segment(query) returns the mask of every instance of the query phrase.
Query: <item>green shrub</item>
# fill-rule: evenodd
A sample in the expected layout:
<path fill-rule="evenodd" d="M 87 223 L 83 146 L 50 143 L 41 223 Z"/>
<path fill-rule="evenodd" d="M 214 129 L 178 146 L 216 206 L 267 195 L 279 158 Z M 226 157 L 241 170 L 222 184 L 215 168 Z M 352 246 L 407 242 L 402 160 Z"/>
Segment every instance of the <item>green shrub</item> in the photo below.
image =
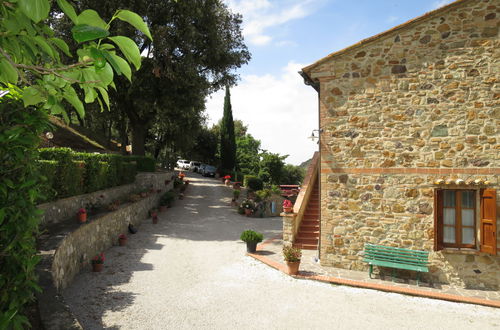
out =
<path fill-rule="evenodd" d="M 171 191 L 168 191 L 162 195 L 160 199 L 160 205 L 166 206 L 170 207 L 175 199 L 176 195 L 175 192 Z"/>
<path fill-rule="evenodd" d="M 246 180 L 246 187 L 254 191 L 262 190 L 263 188 L 263 182 L 260 178 L 253 176 L 245 176 Z"/>
<path fill-rule="evenodd" d="M 47 160 L 64 161 L 68 161 L 75 155 L 72 149 L 68 148 L 40 148 L 39 151 L 39 155 L 40 159 Z"/>
<path fill-rule="evenodd" d="M 240 239 L 245 242 L 258 242 L 256 243 L 262 242 L 263 238 L 263 234 L 256 232 L 252 230 L 244 230 L 240 236 Z"/>
<path fill-rule="evenodd" d="M 1 157 L 0 176 L 0 328 L 5 329 L 28 327 L 28 321 L 25 315 L 25 306 L 34 299 L 34 291 L 39 290 L 35 268 L 40 258 L 36 255 L 36 240 L 41 211 L 37 210 L 35 203 L 40 197 L 41 180 L 40 165 L 36 162 L 38 155 L 36 148 L 40 142 L 40 135 L 49 127 L 47 115 L 43 109 L 24 108 L 23 104 L 12 97 L 17 92 L 13 92 L 0 98 L 0 153 Z"/>
<path fill-rule="evenodd" d="M 241 191 L 236 189 L 234 190 L 233 191 L 233 198 L 236 200 L 239 198 Z"/>
<path fill-rule="evenodd" d="M 301 249 L 290 246 L 284 246 L 283 248 L 283 252 L 284 260 L 290 262 L 296 262 L 301 260 L 302 253 Z"/>
<path fill-rule="evenodd" d="M 135 182 L 135 178 L 137 173 L 136 164 L 135 162 L 123 162 L 122 160 L 121 164 L 120 181 L 121 184 L 130 184 Z"/>
<path fill-rule="evenodd" d="M 262 201 L 267 199 L 272 195 L 272 191 L 269 189 L 263 189 L 255 192 L 256 196 L 256 200 L 257 202 Z"/>
<path fill-rule="evenodd" d="M 131 162 L 131 161 L 135 161 L 137 165 L 137 171 L 140 172 L 155 172 L 156 168 L 156 163 L 155 159 L 151 157 L 141 156 L 126 156 L 125 155 L 124 160 Z"/>
<path fill-rule="evenodd" d="M 53 188 L 56 179 L 57 167 L 57 162 L 52 160 L 37 160 L 38 169 L 40 173 L 42 181 L 40 185 L 40 194 L 38 200 L 37 198 L 37 203 L 42 203 L 49 202 L 55 200 L 56 196 L 56 192 Z"/>

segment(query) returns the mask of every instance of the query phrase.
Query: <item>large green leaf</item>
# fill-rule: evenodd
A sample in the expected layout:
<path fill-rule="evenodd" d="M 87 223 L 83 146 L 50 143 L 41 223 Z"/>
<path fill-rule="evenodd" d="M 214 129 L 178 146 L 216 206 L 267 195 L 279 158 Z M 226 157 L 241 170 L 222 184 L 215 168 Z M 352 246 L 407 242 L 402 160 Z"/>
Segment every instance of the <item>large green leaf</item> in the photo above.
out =
<path fill-rule="evenodd" d="M 48 17 L 50 6 L 48 0 L 18 0 L 18 5 L 21 11 L 32 20 L 36 23 Z"/>
<path fill-rule="evenodd" d="M 55 58 L 54 50 L 53 49 L 46 41 L 42 36 L 35 36 L 32 40 L 48 55 L 53 58 Z"/>
<path fill-rule="evenodd" d="M 101 29 L 108 30 L 107 24 L 103 21 L 99 15 L 95 10 L 87 9 L 78 15 L 77 20 L 77 24 L 80 25 L 88 25 L 101 28 Z"/>
<path fill-rule="evenodd" d="M 46 99 L 39 90 L 34 87 L 29 87 L 25 89 L 24 88 L 22 97 L 25 107 L 32 105 L 36 105 L 40 103 L 45 101 Z"/>
<path fill-rule="evenodd" d="M 119 72 L 123 73 L 127 78 L 130 82 L 131 80 L 131 69 L 127 61 L 113 53 L 109 52 L 103 52 L 107 60 L 111 59 L 110 64 L 112 64 L 115 70 L 118 74 L 120 74 Z"/>
<path fill-rule="evenodd" d="M 109 98 L 108 93 L 106 89 L 101 87 L 97 87 L 100 93 L 102 98 L 104 101 L 106 105 L 108 110 L 110 110 L 109 102 Z"/>
<path fill-rule="evenodd" d="M 83 104 L 79 98 L 75 90 L 70 86 L 70 87 L 65 89 L 63 96 L 76 110 L 81 118 L 84 118 L 85 113 Z"/>
<path fill-rule="evenodd" d="M 102 38 L 106 37 L 109 35 L 109 31 L 106 30 L 98 27 L 87 25 L 77 25 L 72 28 L 72 30 L 73 38 L 78 42 L 83 42 Z"/>
<path fill-rule="evenodd" d="M 0 62 L 0 82 L 7 83 L 17 84 L 18 78 L 18 73 L 16 69 L 5 59 L 1 59 Z"/>
<path fill-rule="evenodd" d="M 77 15 L 72 5 L 65 0 L 57 0 L 57 3 L 62 11 L 63 11 L 65 15 L 67 15 L 74 24 L 77 24 L 78 20 L 77 19 Z"/>
<path fill-rule="evenodd" d="M 117 36 L 113 37 L 109 37 L 108 39 L 112 40 L 120 49 L 130 63 L 134 64 L 137 70 L 139 70 L 141 63 L 141 58 L 139 50 L 135 42 L 131 39 L 127 37 L 121 36 Z"/>
<path fill-rule="evenodd" d="M 150 39 L 152 40 L 152 38 L 151 34 L 147 25 L 139 15 L 133 12 L 126 10 L 120 10 L 115 16 L 119 19 L 126 22 L 130 24 L 143 33 Z"/>
<path fill-rule="evenodd" d="M 113 70 L 110 64 L 108 63 L 106 63 L 104 67 L 100 69 L 95 69 L 96 72 L 102 82 L 103 85 L 106 86 L 110 84 L 113 80 L 114 74 L 113 75 Z"/>
<path fill-rule="evenodd" d="M 50 41 L 55 44 L 58 48 L 64 52 L 67 56 L 72 57 L 72 54 L 70 53 L 68 45 L 62 39 L 54 37 L 55 38 L 50 38 Z"/>

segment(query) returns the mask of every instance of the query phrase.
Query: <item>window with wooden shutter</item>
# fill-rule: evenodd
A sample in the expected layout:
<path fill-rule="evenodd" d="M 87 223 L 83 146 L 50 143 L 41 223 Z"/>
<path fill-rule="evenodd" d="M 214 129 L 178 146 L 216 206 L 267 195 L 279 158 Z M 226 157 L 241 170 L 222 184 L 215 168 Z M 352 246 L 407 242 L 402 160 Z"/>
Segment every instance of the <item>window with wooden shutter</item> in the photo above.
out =
<path fill-rule="evenodd" d="M 493 255 L 497 254 L 496 224 L 497 219 L 496 210 L 496 190 L 492 189 L 482 189 L 480 197 L 481 202 L 480 223 L 480 249 L 482 252 L 489 253 Z"/>

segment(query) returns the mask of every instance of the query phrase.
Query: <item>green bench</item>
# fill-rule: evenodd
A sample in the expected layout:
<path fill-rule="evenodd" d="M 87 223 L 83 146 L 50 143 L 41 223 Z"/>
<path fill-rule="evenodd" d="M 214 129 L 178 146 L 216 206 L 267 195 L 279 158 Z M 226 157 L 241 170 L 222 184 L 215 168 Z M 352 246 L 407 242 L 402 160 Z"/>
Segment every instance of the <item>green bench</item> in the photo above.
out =
<path fill-rule="evenodd" d="M 368 263 L 370 267 L 369 270 L 369 277 L 372 278 L 373 267 L 374 265 L 379 266 L 393 268 L 392 274 L 392 278 L 394 278 L 394 269 L 403 269 L 415 271 L 417 272 L 417 286 L 419 283 L 421 272 L 429 272 L 428 265 L 428 252 L 424 251 L 413 250 L 372 244 L 365 244 L 365 253 L 363 261 Z"/>

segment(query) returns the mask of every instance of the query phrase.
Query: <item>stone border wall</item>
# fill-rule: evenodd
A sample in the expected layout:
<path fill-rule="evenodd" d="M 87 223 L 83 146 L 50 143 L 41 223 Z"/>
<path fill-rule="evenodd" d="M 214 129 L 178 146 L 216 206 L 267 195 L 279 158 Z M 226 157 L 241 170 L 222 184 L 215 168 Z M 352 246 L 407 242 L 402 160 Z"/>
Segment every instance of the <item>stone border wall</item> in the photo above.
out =
<path fill-rule="evenodd" d="M 90 193 L 57 200 L 53 202 L 38 205 L 38 208 L 44 212 L 41 221 L 41 227 L 44 228 L 64 221 L 72 217 L 76 217 L 77 209 L 84 208 L 89 204 L 94 204 L 98 202 L 108 204 L 118 199 L 124 195 L 129 194 L 135 191 L 143 189 L 161 189 L 165 191 L 164 180 L 171 180 L 172 172 L 142 172 L 137 174 L 134 184 L 129 184 L 115 187 Z M 162 176 L 162 181 L 157 177 Z"/>
<path fill-rule="evenodd" d="M 162 193 L 173 188 L 173 180 L 166 186 L 164 180 L 170 180 L 173 175 L 172 171 L 167 173 L 141 173 L 136 180 L 137 187 L 161 189 L 160 193 L 155 193 L 137 202 L 123 205 L 117 210 L 94 218 L 90 218 L 88 223 L 78 224 L 70 218 L 65 221 L 58 219 L 57 225 L 52 225 L 50 234 L 39 242 L 39 254 L 42 260 L 37 266 L 37 271 L 39 278 L 39 284 L 43 291 L 37 295 L 41 321 L 45 329 L 83 329 L 72 313 L 59 292 L 70 284 L 74 277 L 85 267 L 89 267 L 91 258 L 96 254 L 118 244 L 118 236 L 122 233 L 128 233 L 128 224 L 130 223 L 137 227 L 149 216 L 148 211 L 157 206 Z M 127 193 L 128 185 L 98 192 L 108 194 L 109 190 L 113 190 L 112 194 L 119 188 L 123 188 L 122 193 Z M 71 203 L 78 203 L 78 195 L 67 199 L 74 199 Z M 67 205 L 67 200 L 57 206 Z M 63 215 L 63 211 L 57 213 Z"/>

